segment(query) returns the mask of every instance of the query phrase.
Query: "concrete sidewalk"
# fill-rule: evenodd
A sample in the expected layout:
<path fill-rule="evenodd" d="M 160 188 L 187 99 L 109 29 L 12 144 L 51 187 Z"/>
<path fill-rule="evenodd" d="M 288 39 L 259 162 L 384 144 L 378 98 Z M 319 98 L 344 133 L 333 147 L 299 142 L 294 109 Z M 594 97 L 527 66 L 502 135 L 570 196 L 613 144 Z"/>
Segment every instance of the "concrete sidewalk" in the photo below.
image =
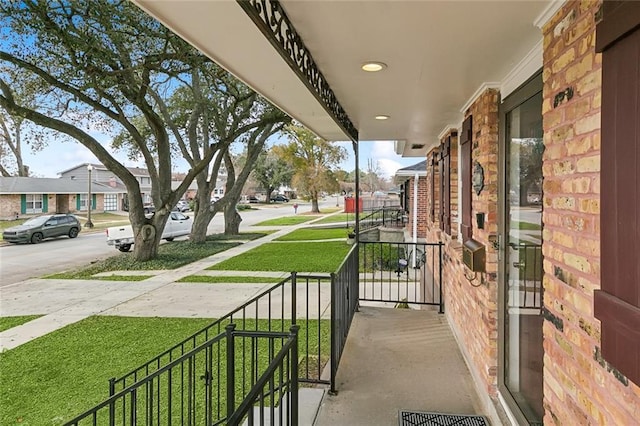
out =
<path fill-rule="evenodd" d="M 209 267 L 250 250 L 300 228 L 306 227 L 325 217 L 340 213 L 336 212 L 305 223 L 286 227 L 259 239 L 247 242 L 225 251 L 173 270 L 161 271 L 142 271 L 148 274 L 158 274 L 143 281 L 116 281 L 49 279 L 32 279 L 4 287 L 0 296 L 0 311 L 2 316 L 33 315 L 45 315 L 37 319 L 0 333 L 0 351 L 12 349 L 32 340 L 93 315 L 192 317 L 203 317 L 214 318 L 225 314 L 273 284 L 206 284 L 176 283 L 179 279 L 196 274 L 211 274 L 215 271 L 205 271 Z M 216 271 L 214 275 L 287 276 L 288 272 L 269 273 L 233 271 Z M 322 310 L 326 311 L 328 299 L 323 302 Z"/>

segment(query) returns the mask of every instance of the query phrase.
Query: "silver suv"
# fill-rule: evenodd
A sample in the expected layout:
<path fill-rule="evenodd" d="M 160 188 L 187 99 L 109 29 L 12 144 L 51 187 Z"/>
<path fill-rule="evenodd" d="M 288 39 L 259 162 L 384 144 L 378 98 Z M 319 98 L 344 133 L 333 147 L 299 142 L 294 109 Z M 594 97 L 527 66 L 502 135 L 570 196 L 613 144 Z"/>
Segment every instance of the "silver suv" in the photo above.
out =
<path fill-rule="evenodd" d="M 61 236 L 67 236 L 71 238 L 77 237 L 81 227 L 79 220 L 76 216 L 69 214 L 56 214 L 52 215 L 44 215 L 31 218 L 20 225 L 8 228 L 3 233 L 3 240 L 11 243 L 30 242 L 34 244 L 40 243 L 43 239 Z"/>

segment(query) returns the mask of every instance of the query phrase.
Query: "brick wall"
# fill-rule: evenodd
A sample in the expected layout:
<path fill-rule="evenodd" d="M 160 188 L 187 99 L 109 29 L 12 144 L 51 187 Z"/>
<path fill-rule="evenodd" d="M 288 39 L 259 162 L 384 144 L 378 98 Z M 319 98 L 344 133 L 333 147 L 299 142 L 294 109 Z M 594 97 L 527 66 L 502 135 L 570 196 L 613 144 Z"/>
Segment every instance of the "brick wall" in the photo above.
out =
<path fill-rule="evenodd" d="M 443 278 L 446 315 L 469 362 L 472 372 L 481 385 L 492 398 L 497 398 L 497 367 L 498 363 L 497 342 L 497 255 L 489 243 L 488 236 L 497 232 L 497 215 L 496 210 L 497 198 L 498 110 L 498 93 L 494 90 L 486 90 L 472 105 L 466 115 L 473 114 L 474 125 L 472 158 L 481 163 L 485 170 L 485 187 L 479 196 L 474 193 L 472 197 L 473 213 L 482 212 L 486 213 L 485 230 L 478 230 L 474 219 L 473 224 L 473 238 L 485 245 L 487 250 L 487 274 L 478 274 L 477 279 L 470 282 L 464 275 L 474 275 L 461 263 L 462 247 L 455 236 L 458 228 L 458 178 L 457 161 L 458 137 L 452 145 L 451 189 L 452 193 L 452 237 L 440 231 L 437 221 L 438 209 L 436 205 L 436 222 L 428 221 L 428 240 L 433 241 L 444 241 Z M 428 172 L 429 180 L 434 175 L 429 161 Z"/>
<path fill-rule="evenodd" d="M 423 239 L 427 237 L 427 222 L 429 214 L 428 203 L 429 188 L 426 176 L 419 176 L 418 181 L 418 189 L 417 224 L 417 237 Z M 414 187 L 415 177 L 411 177 L 406 183 L 409 196 L 409 218 L 406 229 L 412 236 L 413 228 L 414 195 Z"/>
<path fill-rule="evenodd" d="M 0 195 L 0 220 L 5 220 L 14 219 L 16 212 L 20 215 L 21 207 L 21 199 L 20 195 L 16 194 L 10 194 L 6 195 Z"/>
<path fill-rule="evenodd" d="M 598 424 L 625 425 L 638 424 L 640 417 L 640 389 L 614 370 L 600 356 L 600 322 L 593 316 L 593 293 L 600 285 L 600 230 L 599 226 L 600 186 L 600 141 L 601 55 L 595 53 L 595 15 L 600 2 L 584 1 L 569 1 L 544 28 L 544 63 L 543 72 L 544 88 L 543 117 L 545 149 L 543 160 L 544 186 L 543 237 L 545 305 L 547 320 L 544 324 L 544 389 L 545 425 Z M 553 108 L 554 95 L 568 87 L 574 88 L 574 99 L 564 101 Z"/>

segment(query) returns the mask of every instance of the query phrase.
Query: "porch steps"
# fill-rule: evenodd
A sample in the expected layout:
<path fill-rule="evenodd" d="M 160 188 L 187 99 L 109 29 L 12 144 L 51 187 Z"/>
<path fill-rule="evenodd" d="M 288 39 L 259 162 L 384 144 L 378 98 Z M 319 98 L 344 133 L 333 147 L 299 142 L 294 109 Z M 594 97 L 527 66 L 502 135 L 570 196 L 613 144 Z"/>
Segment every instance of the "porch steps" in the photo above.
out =
<path fill-rule="evenodd" d="M 300 388 L 298 392 L 298 408 L 299 412 L 298 425 L 313 425 L 315 421 L 319 408 L 325 393 L 325 389 L 321 388 Z M 263 424 L 266 426 L 281 424 L 285 424 L 280 422 L 280 408 L 274 408 L 274 422 L 271 421 L 271 411 L 269 407 L 262 407 L 264 423 L 261 423 L 260 413 L 261 407 L 253 407 L 254 424 Z M 286 414 L 288 407 L 288 393 L 282 404 L 282 412 Z M 249 420 L 247 419 L 243 422 L 243 426 L 250 426 Z"/>

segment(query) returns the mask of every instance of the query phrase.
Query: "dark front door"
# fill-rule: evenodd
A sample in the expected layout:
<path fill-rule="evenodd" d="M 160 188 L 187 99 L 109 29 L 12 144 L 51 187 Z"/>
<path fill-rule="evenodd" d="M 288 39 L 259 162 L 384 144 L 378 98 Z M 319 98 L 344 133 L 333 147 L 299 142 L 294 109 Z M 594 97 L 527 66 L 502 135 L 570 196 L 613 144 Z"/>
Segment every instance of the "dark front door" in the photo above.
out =
<path fill-rule="evenodd" d="M 541 424 L 543 416 L 542 400 L 543 396 L 542 382 L 543 362 L 542 305 L 543 293 L 542 284 L 542 154 L 544 149 L 542 122 L 542 80 L 538 75 L 520 90 L 505 99 L 503 112 L 504 132 L 502 152 L 503 187 L 501 203 L 503 211 L 501 236 L 502 244 L 501 253 L 502 341 L 501 389 L 512 403 L 514 410 L 519 412 L 529 424 Z"/>

